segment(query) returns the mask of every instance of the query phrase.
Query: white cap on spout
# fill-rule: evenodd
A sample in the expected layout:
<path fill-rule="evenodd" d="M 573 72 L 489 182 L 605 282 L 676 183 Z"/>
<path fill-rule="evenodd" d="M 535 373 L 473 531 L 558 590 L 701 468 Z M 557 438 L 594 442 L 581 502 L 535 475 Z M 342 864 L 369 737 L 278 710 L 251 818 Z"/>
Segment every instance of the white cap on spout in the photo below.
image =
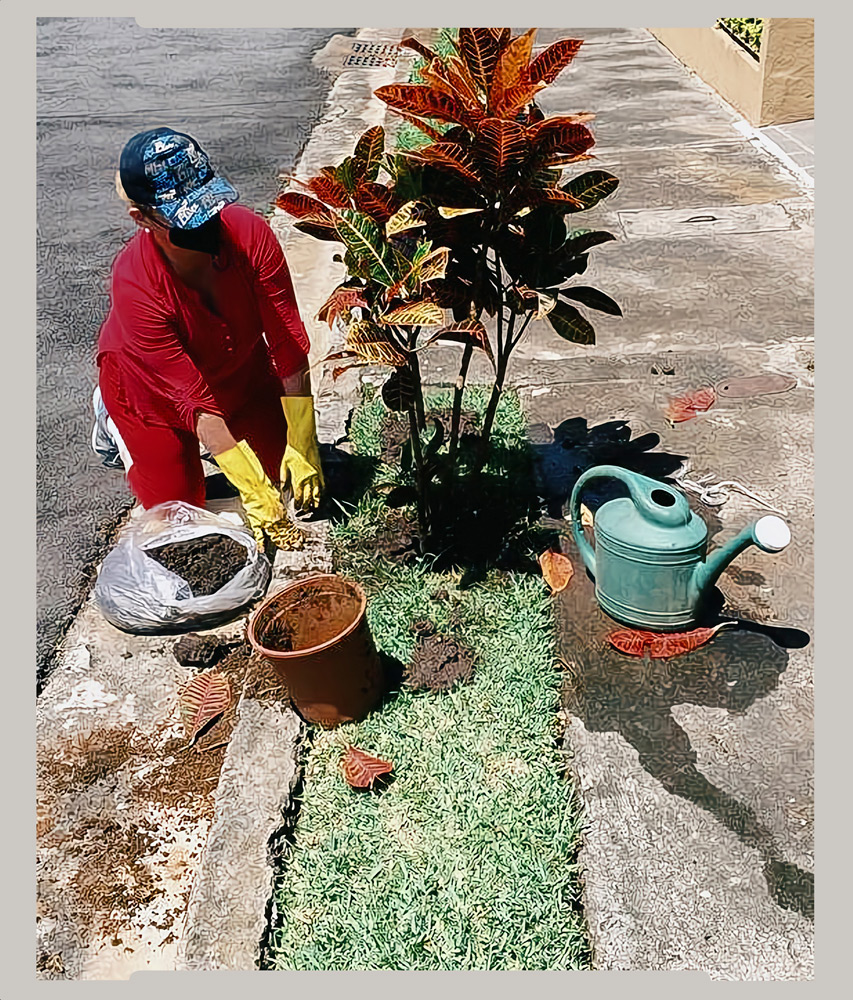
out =
<path fill-rule="evenodd" d="M 761 518 L 755 523 L 753 531 L 755 540 L 759 547 L 768 552 L 778 552 L 787 547 L 791 540 L 791 533 L 787 524 L 780 518 L 774 515 L 768 515 Z"/>

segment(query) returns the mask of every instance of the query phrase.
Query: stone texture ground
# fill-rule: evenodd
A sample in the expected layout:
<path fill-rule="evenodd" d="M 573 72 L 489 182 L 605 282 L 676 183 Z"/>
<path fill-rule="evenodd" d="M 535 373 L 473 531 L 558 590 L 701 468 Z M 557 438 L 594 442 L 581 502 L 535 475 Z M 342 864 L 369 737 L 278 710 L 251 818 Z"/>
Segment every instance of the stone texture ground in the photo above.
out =
<path fill-rule="evenodd" d="M 632 671 L 601 653 L 603 621 L 578 564 L 574 583 L 557 603 L 567 684 L 567 739 L 590 821 L 583 856 L 587 907 L 598 969 L 701 970 L 718 979 L 805 979 L 812 975 L 813 781 L 813 645 L 791 638 L 812 633 L 813 460 L 812 195 L 785 166 L 737 130 L 734 115 L 644 30 L 588 30 L 575 65 L 546 94 L 547 113 L 593 110 L 600 165 L 621 177 L 620 190 L 583 218 L 583 226 L 609 229 L 620 239 L 593 253 L 585 281 L 615 296 L 626 314 L 622 319 L 596 314 L 597 347 L 579 348 L 561 341 L 545 323 L 533 326 L 509 373 L 529 410 L 544 493 L 557 515 L 582 467 L 619 458 L 610 422 L 625 421 L 634 438 L 657 434 L 656 452 L 689 457 L 693 473 L 738 480 L 787 514 L 794 542 L 778 557 L 749 550 L 719 582 L 723 595 L 739 616 L 770 628 L 718 639 L 706 654 L 661 671 Z M 271 717 L 257 698 L 247 698 L 228 747 L 214 814 L 197 806 L 188 833 L 168 850 L 138 838 L 135 870 L 142 928 L 127 926 L 121 941 L 42 915 L 43 975 L 63 966 L 68 978 L 126 975 L 149 957 L 149 967 L 249 968 L 255 957 L 269 872 L 265 856 L 286 824 L 293 773 L 282 767 L 277 751 L 299 746 L 294 720 Z M 62 666 L 40 701 L 39 742 L 101 726 L 166 732 L 183 671 L 161 643 L 105 633 L 87 604 L 70 635 Z M 378 112 L 367 92 L 389 80 L 374 70 L 342 76 L 323 142 L 305 150 L 305 171 L 336 161 Z M 710 381 L 764 371 L 795 375 L 798 387 L 778 396 L 721 401 L 705 415 L 673 429 L 662 416 L 669 395 Z M 133 762 L 118 758 L 114 765 L 95 762 L 94 791 L 61 800 L 65 819 L 100 817 L 141 829 L 152 818 L 120 793 Z M 331 247 L 282 229 L 304 317 L 313 316 L 334 282 Z M 330 462 L 345 449 L 346 394 L 354 388 L 343 376 L 336 389 L 323 382 L 318 391 L 320 435 Z M 723 507 L 702 510 L 717 540 L 724 540 L 764 511 L 735 493 Z M 273 766 L 282 771 L 255 808 L 253 830 L 226 821 L 242 812 L 251 783 L 239 780 L 240 769 Z M 438 384 L 454 378 L 459 352 L 443 348 L 430 352 L 429 379 Z M 190 918 L 181 943 L 149 940 L 154 921 L 177 927 L 188 899 Z M 221 874 L 251 902 L 230 909 Z M 323 356 L 329 333 L 313 325 L 315 356 Z M 46 878 L 46 904 L 67 888 Z M 149 879 L 154 870 L 165 880 L 155 901 Z M 140 937 L 136 959 L 121 949 Z M 39 816 L 44 834 L 58 816 Z M 537 40 L 545 44 L 558 33 L 543 29 Z M 772 625 L 788 627 L 786 644 Z M 640 462 L 652 475 L 661 463 Z M 698 214 L 715 220 L 688 224 Z"/>

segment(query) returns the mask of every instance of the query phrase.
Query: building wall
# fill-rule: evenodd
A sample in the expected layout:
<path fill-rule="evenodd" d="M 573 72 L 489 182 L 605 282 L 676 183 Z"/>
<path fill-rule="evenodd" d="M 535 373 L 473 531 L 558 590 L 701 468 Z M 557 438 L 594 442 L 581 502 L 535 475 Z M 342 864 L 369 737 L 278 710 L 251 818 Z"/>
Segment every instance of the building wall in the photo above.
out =
<path fill-rule="evenodd" d="M 756 60 L 720 28 L 651 28 L 651 33 L 683 63 L 717 91 L 756 127 L 814 118 L 814 19 L 772 18 L 766 20 L 762 34 L 760 59 Z"/>

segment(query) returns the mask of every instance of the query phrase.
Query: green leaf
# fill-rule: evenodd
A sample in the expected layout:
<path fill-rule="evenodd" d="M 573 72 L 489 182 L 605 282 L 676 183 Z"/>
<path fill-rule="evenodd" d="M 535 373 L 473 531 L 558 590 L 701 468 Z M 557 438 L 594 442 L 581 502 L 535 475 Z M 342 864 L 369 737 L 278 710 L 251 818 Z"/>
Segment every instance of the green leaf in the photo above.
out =
<path fill-rule="evenodd" d="M 561 290 L 561 294 L 566 298 L 578 301 L 591 308 L 613 315 L 622 316 L 622 311 L 619 305 L 611 298 L 604 293 L 594 288 L 586 286 L 577 286 Z"/>
<path fill-rule="evenodd" d="M 591 345 L 595 343 L 595 331 L 591 324 L 582 316 L 578 310 L 564 302 L 559 301 L 547 316 L 547 320 L 559 335 L 570 342 L 586 345 Z"/>
<path fill-rule="evenodd" d="M 343 186 L 349 195 L 353 194 L 357 185 L 357 166 L 353 157 L 346 157 L 336 170 L 336 178 Z"/>
<path fill-rule="evenodd" d="M 420 200 L 422 193 L 422 170 L 405 156 L 399 154 L 388 158 L 389 171 L 395 179 L 394 190 L 396 195 L 405 202 Z"/>
<path fill-rule="evenodd" d="M 366 269 L 372 279 L 387 287 L 393 284 L 395 280 L 389 250 L 382 237 L 380 229 L 370 217 L 355 211 L 345 210 L 337 217 L 337 230 L 341 238 L 362 268 Z"/>
<path fill-rule="evenodd" d="M 562 249 L 566 252 L 573 254 L 580 254 L 597 245 L 611 241 L 615 241 L 616 237 L 611 234 L 603 231 L 589 231 L 580 234 L 571 236 L 566 241 Z"/>
<path fill-rule="evenodd" d="M 362 134 L 355 147 L 354 158 L 361 176 L 368 181 L 376 181 L 382 160 L 384 148 L 385 136 L 382 126 L 374 126 Z"/>
<path fill-rule="evenodd" d="M 550 253 L 560 248 L 566 240 L 566 226 L 563 209 L 557 210 L 548 205 L 543 205 L 534 209 L 521 219 L 520 224 L 524 231 L 526 248 L 539 250 L 539 252 Z"/>
<path fill-rule="evenodd" d="M 561 187 L 563 191 L 578 199 L 582 204 L 584 209 L 588 209 L 613 192 L 619 184 L 619 180 L 614 176 L 604 171 L 594 170 L 580 175 Z M 583 209 L 569 208 L 568 211 L 579 211 Z"/>
<path fill-rule="evenodd" d="M 303 219 L 294 223 L 294 228 L 318 239 L 328 241 L 341 242 L 341 237 L 335 227 L 331 227 L 322 223 Z"/>
<path fill-rule="evenodd" d="M 366 281 L 370 281 L 370 275 L 368 270 L 357 256 L 348 250 L 344 255 L 342 259 L 350 275 L 361 278 Z"/>

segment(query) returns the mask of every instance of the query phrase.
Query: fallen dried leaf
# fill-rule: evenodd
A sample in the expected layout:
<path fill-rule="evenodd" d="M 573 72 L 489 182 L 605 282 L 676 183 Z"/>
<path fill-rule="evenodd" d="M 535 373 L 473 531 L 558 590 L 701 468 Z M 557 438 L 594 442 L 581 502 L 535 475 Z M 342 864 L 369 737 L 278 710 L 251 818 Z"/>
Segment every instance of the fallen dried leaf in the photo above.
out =
<path fill-rule="evenodd" d="M 671 398 L 665 413 L 666 418 L 673 424 L 692 419 L 700 412 L 707 411 L 714 404 L 716 397 L 714 389 L 706 387 L 680 396 Z"/>
<path fill-rule="evenodd" d="M 539 560 L 544 579 L 551 589 L 553 595 L 565 589 L 573 575 L 573 566 L 568 557 L 561 553 L 551 550 L 547 550 L 540 555 Z"/>
<path fill-rule="evenodd" d="M 584 527 L 593 528 L 593 517 L 592 513 L 587 506 L 582 503 L 580 504 L 581 524 Z"/>
<path fill-rule="evenodd" d="M 724 622 L 715 626 L 699 628 L 686 632 L 665 633 L 630 629 L 615 630 L 608 635 L 608 642 L 621 652 L 629 656 L 643 657 L 648 649 L 650 659 L 670 658 L 692 651 L 707 643 L 723 627 L 735 625 L 735 622 Z"/>
<path fill-rule="evenodd" d="M 393 770 L 393 764 L 371 755 L 353 746 L 349 746 L 342 760 L 342 768 L 345 779 L 352 788 L 371 788 L 377 778 L 389 773 Z"/>
<path fill-rule="evenodd" d="M 231 701 L 231 691 L 229 683 L 223 675 L 213 671 L 208 671 L 194 677 L 183 691 L 180 698 L 180 710 L 189 744 L 193 745 L 201 729 L 225 712 Z"/>

